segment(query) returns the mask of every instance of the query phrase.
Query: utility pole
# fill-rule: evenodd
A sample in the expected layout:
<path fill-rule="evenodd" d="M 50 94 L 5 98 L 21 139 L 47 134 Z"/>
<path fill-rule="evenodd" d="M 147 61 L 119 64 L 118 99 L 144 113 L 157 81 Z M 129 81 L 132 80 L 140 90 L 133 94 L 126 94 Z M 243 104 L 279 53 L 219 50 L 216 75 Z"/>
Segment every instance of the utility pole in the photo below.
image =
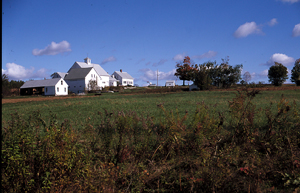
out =
<path fill-rule="evenodd" d="M 157 87 L 158 85 L 158 75 L 159 77 L 158 72 L 158 68 L 157 71 Z"/>

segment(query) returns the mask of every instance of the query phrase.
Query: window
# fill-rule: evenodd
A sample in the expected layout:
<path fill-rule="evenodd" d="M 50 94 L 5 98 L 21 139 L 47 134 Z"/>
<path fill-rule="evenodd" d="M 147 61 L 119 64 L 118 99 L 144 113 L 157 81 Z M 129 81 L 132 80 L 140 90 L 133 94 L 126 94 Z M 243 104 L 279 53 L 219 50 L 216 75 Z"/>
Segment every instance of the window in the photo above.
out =
<path fill-rule="evenodd" d="M 64 87 L 64 92 L 66 92 L 66 87 Z"/>
<path fill-rule="evenodd" d="M 93 74 L 91 74 L 91 78 L 93 78 Z"/>
<path fill-rule="evenodd" d="M 57 87 L 57 92 L 59 92 L 59 87 Z"/>
<path fill-rule="evenodd" d="M 126 81 L 123 81 L 123 84 L 126 84 Z"/>
<path fill-rule="evenodd" d="M 47 86 L 46 88 L 46 93 L 47 91 Z"/>
<path fill-rule="evenodd" d="M 63 85 L 63 81 L 61 81 L 61 85 Z"/>

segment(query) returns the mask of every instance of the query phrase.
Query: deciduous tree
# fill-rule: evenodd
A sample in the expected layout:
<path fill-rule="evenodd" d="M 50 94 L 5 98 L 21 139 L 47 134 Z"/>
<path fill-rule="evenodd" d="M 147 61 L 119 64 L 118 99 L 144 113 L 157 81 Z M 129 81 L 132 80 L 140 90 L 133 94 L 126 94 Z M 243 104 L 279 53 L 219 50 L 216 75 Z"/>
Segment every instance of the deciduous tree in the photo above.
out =
<path fill-rule="evenodd" d="M 228 57 L 224 59 L 222 59 L 222 63 L 220 65 L 216 65 L 212 68 L 210 70 L 210 75 L 212 82 L 212 84 L 219 87 L 219 88 L 224 87 L 222 88 L 227 88 L 234 84 L 235 84 L 240 81 L 241 77 L 242 65 L 237 65 L 233 67 L 234 66 L 229 65 L 229 59 Z"/>
<path fill-rule="evenodd" d="M 95 80 L 90 80 L 88 86 L 89 86 L 89 90 L 93 90 L 91 91 L 97 90 L 98 85 L 97 87 L 97 81 Z"/>
<path fill-rule="evenodd" d="M 298 86 L 300 86 L 300 57 L 299 59 L 295 61 L 295 64 L 291 72 L 291 81 L 293 82 Z"/>
<path fill-rule="evenodd" d="M 194 80 L 195 74 L 197 71 L 197 66 L 191 64 L 190 57 L 188 56 L 186 56 L 182 62 L 176 64 L 176 71 L 174 75 L 178 77 L 179 77 L 180 80 L 183 80 L 183 85 L 185 85 L 185 81 L 187 80 L 188 81 Z"/>
<path fill-rule="evenodd" d="M 243 76 L 243 80 L 248 83 L 250 80 L 251 82 L 251 78 L 252 78 L 250 73 L 247 71 L 246 71 Z"/>
<path fill-rule="evenodd" d="M 288 78 L 287 72 L 288 74 L 287 68 L 283 65 L 281 63 L 275 62 L 275 64 L 269 68 L 268 74 L 269 82 L 276 86 L 281 86 Z"/>
<path fill-rule="evenodd" d="M 197 73 L 196 71 L 195 77 L 194 84 L 202 90 L 207 90 L 211 86 L 212 82 L 211 78 L 210 73 L 211 68 L 213 67 L 215 63 L 211 62 L 206 62 L 208 63 L 204 63 L 200 65 L 199 66 Z"/>

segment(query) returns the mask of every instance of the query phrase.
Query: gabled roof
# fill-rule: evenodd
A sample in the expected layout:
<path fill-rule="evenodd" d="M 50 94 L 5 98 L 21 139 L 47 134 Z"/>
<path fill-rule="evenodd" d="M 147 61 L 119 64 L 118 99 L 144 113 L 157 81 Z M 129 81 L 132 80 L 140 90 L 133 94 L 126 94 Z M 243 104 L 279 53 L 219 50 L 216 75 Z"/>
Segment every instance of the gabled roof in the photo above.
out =
<path fill-rule="evenodd" d="M 56 72 L 60 77 L 64 79 L 65 77 L 68 73 L 60 72 Z"/>
<path fill-rule="evenodd" d="M 175 80 L 167 80 L 166 83 L 168 82 L 173 83 L 175 83 Z"/>
<path fill-rule="evenodd" d="M 118 74 L 120 76 L 124 79 L 135 79 L 132 77 L 126 72 L 115 71 L 114 73 Z"/>
<path fill-rule="evenodd" d="M 54 78 L 54 79 L 38 80 L 33 80 L 25 82 L 20 88 L 22 89 L 23 88 L 31 88 L 40 87 L 51 86 L 55 86 L 58 82 L 59 80 L 60 82 L 61 78 Z"/>
<path fill-rule="evenodd" d="M 109 81 L 117 81 L 117 79 L 113 78 L 115 77 L 109 76 Z"/>
<path fill-rule="evenodd" d="M 101 76 L 109 76 L 109 75 L 99 64 L 95 64 L 91 63 L 90 64 L 83 62 L 74 62 L 76 63 L 82 68 L 88 68 L 93 67 L 100 77 Z"/>
<path fill-rule="evenodd" d="M 81 68 L 71 69 L 68 74 L 65 78 L 65 80 L 81 79 L 84 79 L 90 71 L 91 71 L 92 67 L 88 68 Z"/>

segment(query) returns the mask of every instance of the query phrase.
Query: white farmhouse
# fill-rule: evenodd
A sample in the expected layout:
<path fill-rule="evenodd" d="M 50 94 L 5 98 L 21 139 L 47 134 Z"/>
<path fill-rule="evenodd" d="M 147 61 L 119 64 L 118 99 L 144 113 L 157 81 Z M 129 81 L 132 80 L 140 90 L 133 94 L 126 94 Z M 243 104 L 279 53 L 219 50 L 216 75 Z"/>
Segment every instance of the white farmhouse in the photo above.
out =
<path fill-rule="evenodd" d="M 52 95 L 57 96 L 68 95 L 68 84 L 61 78 L 52 78 L 54 79 L 37 80 L 33 80 L 25 82 L 20 88 L 20 94 L 23 95 L 41 94 L 46 95 Z"/>
<path fill-rule="evenodd" d="M 108 86 L 109 86 L 109 79 L 110 75 L 98 64 L 95 64 L 91 63 L 91 59 L 87 57 L 87 58 L 84 59 L 84 62 L 75 62 L 71 68 L 69 69 L 68 73 L 70 73 L 72 69 L 81 69 L 90 68 L 94 68 L 94 69 L 99 77 L 98 84 L 98 85 L 100 89 L 105 87 Z M 79 85 L 73 85 L 76 86 L 81 86 Z M 82 77 L 81 78 L 82 80 Z"/>
<path fill-rule="evenodd" d="M 75 68 L 71 69 L 65 79 L 69 86 L 69 90 L 74 93 L 82 93 L 86 91 L 93 90 L 99 90 L 106 86 L 106 85 L 103 80 L 102 82 L 102 76 L 101 78 L 93 67 L 89 67 L 91 68 Z"/>
<path fill-rule="evenodd" d="M 130 76 L 127 72 L 123 72 L 122 69 L 120 71 L 116 71 L 111 75 L 115 75 L 113 76 L 118 80 L 120 85 L 125 86 L 129 86 L 127 85 L 133 86 L 134 84 L 134 78 Z"/>

